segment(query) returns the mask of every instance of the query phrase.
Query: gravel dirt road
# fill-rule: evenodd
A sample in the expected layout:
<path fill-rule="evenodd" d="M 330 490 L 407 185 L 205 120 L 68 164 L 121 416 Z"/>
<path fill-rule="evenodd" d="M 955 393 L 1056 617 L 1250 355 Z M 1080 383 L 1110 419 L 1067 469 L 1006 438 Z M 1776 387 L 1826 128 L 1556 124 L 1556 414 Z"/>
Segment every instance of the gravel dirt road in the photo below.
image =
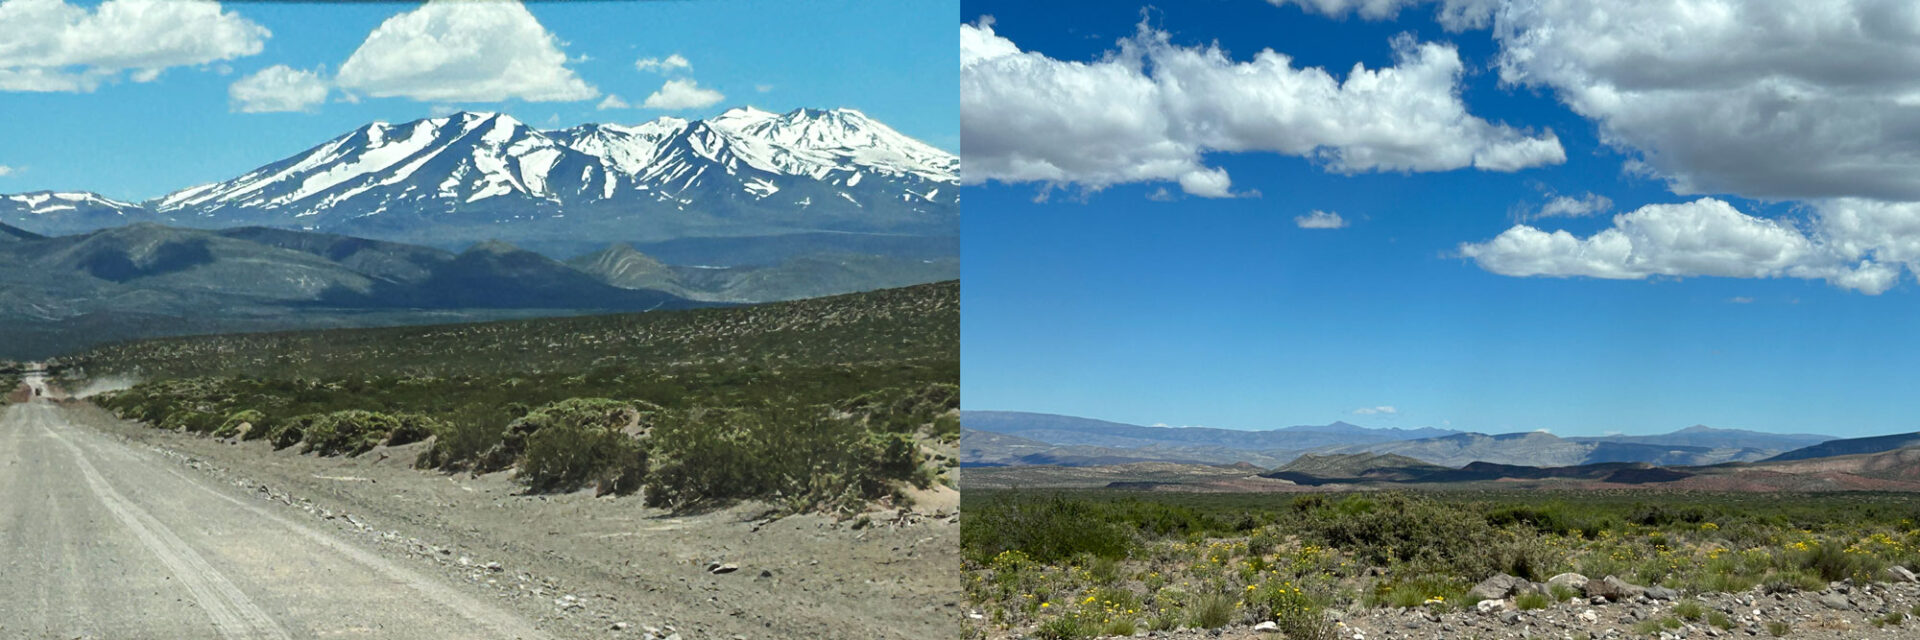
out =
<path fill-rule="evenodd" d="M 0 566 L 0 637 L 191 638 L 439 637 L 543 638 L 548 636 L 509 610 L 281 513 L 233 490 L 183 473 L 176 463 L 70 423 L 67 409 L 42 399 L 7 407 L 0 424 Z"/>

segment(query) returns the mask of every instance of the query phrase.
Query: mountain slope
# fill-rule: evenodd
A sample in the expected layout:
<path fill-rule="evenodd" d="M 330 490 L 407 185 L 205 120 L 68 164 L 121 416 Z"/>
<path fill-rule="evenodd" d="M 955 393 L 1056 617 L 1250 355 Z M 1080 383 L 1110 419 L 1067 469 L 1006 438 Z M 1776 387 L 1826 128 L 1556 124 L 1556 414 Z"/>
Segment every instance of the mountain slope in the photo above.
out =
<path fill-rule="evenodd" d="M 34 233 L 20 228 L 3 223 L 0 223 L 0 243 L 26 241 L 44 239 L 43 235 Z"/>
<path fill-rule="evenodd" d="M 1920 446 L 1920 432 L 1872 437 L 1832 440 L 1815 445 L 1779 454 L 1765 460 L 1766 462 L 1799 460 L 1847 455 L 1878 453 L 1909 447 Z"/>
<path fill-rule="evenodd" d="M 628 243 L 616 243 L 606 249 L 569 260 L 569 265 L 610 285 L 623 288 L 644 288 L 666 290 L 679 288 L 678 278 L 672 269 L 662 262 L 635 249 Z"/>
<path fill-rule="evenodd" d="M 64 235 L 143 221 L 159 221 L 159 217 L 141 205 L 116 201 L 93 193 L 40 191 L 0 196 L 0 223 L 43 235 Z"/>
<path fill-rule="evenodd" d="M 45 237 L 0 234 L 14 239 L 0 243 L 0 320 L 8 329 L 8 340 L 0 342 L 0 357 L 41 357 L 100 342 L 140 337 L 210 332 L 434 322 L 695 306 L 694 302 L 658 291 L 617 289 L 542 256 L 501 244 L 483 245 L 458 255 L 434 249 L 336 236 L 269 229 L 238 229 L 217 232 L 140 223 L 71 236 Z"/>
<path fill-rule="evenodd" d="M 1681 446 L 1719 448 L 1748 448 L 1762 450 L 1786 451 L 1829 441 L 1831 437 L 1809 434 L 1778 434 L 1736 429 L 1722 429 L 1699 425 L 1695 425 L 1671 433 L 1639 436 L 1575 437 L 1568 440 L 1587 442 L 1598 442 L 1602 441 L 1669 446 Z"/>

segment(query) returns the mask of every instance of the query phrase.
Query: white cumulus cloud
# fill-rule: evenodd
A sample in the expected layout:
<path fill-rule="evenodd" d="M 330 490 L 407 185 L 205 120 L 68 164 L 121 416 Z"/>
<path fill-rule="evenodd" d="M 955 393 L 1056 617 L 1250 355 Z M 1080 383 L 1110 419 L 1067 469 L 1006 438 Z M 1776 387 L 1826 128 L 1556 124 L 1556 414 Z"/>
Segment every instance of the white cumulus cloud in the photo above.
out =
<path fill-rule="evenodd" d="M 1404 9 L 1425 4 L 1441 5 L 1434 18 L 1450 31 L 1484 28 L 1501 3 L 1497 0 L 1267 0 L 1276 6 L 1295 5 L 1306 11 L 1336 18 L 1356 15 L 1369 20 L 1392 20 Z"/>
<path fill-rule="evenodd" d="M 16 171 L 13 167 L 5 165 L 0 165 L 0 177 L 5 177 L 10 175 Z"/>
<path fill-rule="evenodd" d="M 285 65 L 274 65 L 234 82 L 229 88 L 231 108 L 236 111 L 248 113 L 310 111 L 325 101 L 329 91 L 328 83 L 315 71 L 293 69 Z"/>
<path fill-rule="evenodd" d="M 1233 196 L 1227 172 L 1202 164 L 1206 152 L 1266 152 L 1311 158 L 1331 171 L 1348 174 L 1372 171 L 1441 171 L 1465 168 L 1506 171 L 1564 162 L 1565 152 L 1552 132 L 1531 133 L 1471 116 L 1457 94 L 1464 66 L 1455 47 L 1395 38 L 1395 66 L 1374 70 L 1356 64 L 1341 80 L 1320 68 L 1296 68 L 1289 56 L 1267 49 L 1242 62 L 1215 46 L 1189 47 L 1173 45 L 1168 34 L 1142 25 L 1119 48 L 1092 62 L 1064 61 L 1020 49 L 985 20 L 961 26 L 962 146 L 967 149 L 966 181 L 1032 182 L 1097 190 L 1119 183 L 1174 181 L 1190 194 L 1211 197 Z"/>
<path fill-rule="evenodd" d="M 1810 233 L 1788 222 L 1750 216 L 1717 198 L 1702 198 L 1691 202 L 1649 205 L 1614 217 L 1610 227 L 1583 239 L 1564 230 L 1546 231 L 1522 223 L 1487 241 L 1461 245 L 1460 253 L 1488 271 L 1509 276 L 1589 277 L 1611 279 L 1643 279 L 1656 276 L 1710 276 L 1744 278 L 1788 277 L 1826 280 L 1836 286 L 1876 295 L 1895 285 L 1903 267 L 1920 266 L 1920 242 L 1896 240 L 1895 236 L 1920 238 L 1920 212 L 1909 206 L 1893 207 L 1860 202 L 1830 203 Z"/>
<path fill-rule="evenodd" d="M 269 30 L 223 8 L 216 2 L 196 0 L 109 0 L 90 10 L 58 0 L 8 0 L 0 3 L 0 91 L 88 92 L 130 70 L 135 82 L 153 82 L 166 68 L 201 65 L 257 54 L 270 34 Z"/>
<path fill-rule="evenodd" d="M 1373 407 L 1365 407 L 1352 411 L 1357 415 L 1394 415 L 1398 413 L 1397 408 L 1393 406 L 1385 405 Z"/>
<path fill-rule="evenodd" d="M 617 95 L 613 94 L 609 94 L 596 106 L 596 110 L 625 109 L 630 108 L 631 105 Z"/>
<path fill-rule="evenodd" d="M 557 41 L 519 2 L 466 2 L 433 0 L 418 8 L 389 18 L 373 31 L 340 68 L 335 81 L 339 87 L 377 97 L 405 97 L 423 101 L 494 102 L 515 99 L 538 102 L 587 100 L 599 96 L 598 90 L 575 75 Z"/>
<path fill-rule="evenodd" d="M 636 61 L 635 66 L 637 70 L 645 72 L 666 73 L 677 70 L 685 70 L 690 69 L 691 65 L 688 59 L 677 52 L 664 58 L 642 58 Z"/>
<path fill-rule="evenodd" d="M 1776 2 L 1768 0 L 1697 0 L 1621 2 L 1598 12 L 1591 3 L 1566 0 L 1525 0 L 1499 11 L 1493 33 L 1502 48 L 1496 64 L 1503 83 L 1548 89 L 1573 111 L 1598 123 L 1603 140 L 1636 155 L 1635 168 L 1666 181 L 1675 194 L 1728 194 L 1771 199 L 1858 197 L 1903 201 L 1920 200 L 1920 4 L 1879 0 Z"/>
<path fill-rule="evenodd" d="M 1339 229 L 1347 226 L 1348 222 L 1337 213 L 1318 210 L 1313 210 L 1309 214 L 1295 217 L 1296 226 L 1303 229 Z"/>
<path fill-rule="evenodd" d="M 1499 49 L 1494 65 L 1504 86 L 1546 90 L 1572 111 L 1596 123 L 1603 143 L 1628 155 L 1627 171 L 1663 181 L 1674 194 L 1800 202 L 1803 219 L 1786 222 L 1753 218 L 1714 198 L 1655 206 L 1616 216 L 1612 227 L 1587 237 L 1520 224 L 1486 242 L 1462 244 L 1462 251 L 1489 271 L 1514 275 L 1644 278 L 1658 275 L 1813 278 L 1873 295 L 1896 285 L 1904 271 L 1920 272 L 1920 50 L 1920 4 L 1885 0 L 1839 0 L 1783 3 L 1766 0 L 1633 0 L 1609 4 L 1603 12 L 1584 0 L 1268 0 L 1328 16 L 1383 20 L 1415 6 L 1438 5 L 1437 19 L 1452 31 L 1489 26 Z M 1520 213 L 1521 221 L 1598 215 L 1611 210 L 1611 202 L 1589 193 L 1586 197 L 1557 196 L 1538 210 Z"/>
<path fill-rule="evenodd" d="M 673 79 L 665 82 L 660 89 L 649 95 L 642 103 L 642 107 L 651 109 L 676 110 L 706 107 L 717 103 L 724 99 L 724 95 L 715 90 L 699 87 L 695 81 L 690 79 Z"/>

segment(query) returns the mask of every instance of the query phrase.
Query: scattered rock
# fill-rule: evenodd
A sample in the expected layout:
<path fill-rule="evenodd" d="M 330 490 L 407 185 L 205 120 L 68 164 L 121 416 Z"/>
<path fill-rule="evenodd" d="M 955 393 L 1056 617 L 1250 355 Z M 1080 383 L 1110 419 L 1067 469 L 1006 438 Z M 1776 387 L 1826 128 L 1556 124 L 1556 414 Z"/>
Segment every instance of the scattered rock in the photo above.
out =
<path fill-rule="evenodd" d="M 1920 581 L 1913 572 L 1906 568 L 1901 566 L 1889 566 L 1885 572 L 1886 577 L 1890 580 L 1896 582 L 1914 583 Z"/>
<path fill-rule="evenodd" d="M 1616 602 L 1634 599 L 1645 595 L 1646 588 L 1628 583 L 1614 576 L 1610 575 L 1601 580 L 1589 580 L 1584 591 L 1590 596 L 1603 597 L 1609 601 Z"/>
<path fill-rule="evenodd" d="M 1586 576 L 1576 573 L 1564 573 L 1553 576 L 1547 580 L 1548 587 L 1560 587 L 1572 590 L 1579 593 L 1584 593 L 1584 590 L 1589 580 Z"/>
<path fill-rule="evenodd" d="M 1491 614 L 1503 611 L 1507 608 L 1506 602 L 1501 599 L 1491 599 L 1487 600 L 1482 600 L 1475 605 L 1476 610 L 1482 614 Z"/>
<path fill-rule="evenodd" d="M 1849 610 L 1853 608 L 1853 605 L 1845 595 L 1837 592 L 1823 595 L 1819 599 L 1820 603 L 1829 608 L 1837 610 Z"/>
<path fill-rule="evenodd" d="M 713 562 L 708 565 L 707 570 L 712 574 L 718 575 L 732 573 L 740 569 L 737 565 L 730 563 Z"/>
<path fill-rule="evenodd" d="M 1670 601 L 1675 600 L 1679 597 L 1679 593 L 1673 589 L 1659 586 L 1647 587 L 1644 593 L 1649 599 Z"/>
<path fill-rule="evenodd" d="M 1513 576 L 1505 574 L 1498 574 L 1484 580 L 1469 590 L 1468 595 L 1483 600 L 1500 600 L 1532 586 L 1529 581 Z"/>
<path fill-rule="evenodd" d="M 1274 621 L 1264 621 L 1253 626 L 1253 631 L 1260 632 L 1279 632 L 1279 627 Z"/>

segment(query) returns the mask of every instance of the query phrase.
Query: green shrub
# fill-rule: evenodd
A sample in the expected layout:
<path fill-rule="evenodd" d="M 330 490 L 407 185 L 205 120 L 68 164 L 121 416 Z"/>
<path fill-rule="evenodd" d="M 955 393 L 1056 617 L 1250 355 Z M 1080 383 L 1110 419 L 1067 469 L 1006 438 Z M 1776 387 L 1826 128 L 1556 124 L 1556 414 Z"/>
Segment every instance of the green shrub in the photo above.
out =
<path fill-rule="evenodd" d="M 305 451 L 321 455 L 359 455 L 389 441 L 396 432 L 407 434 L 431 433 L 437 421 L 423 416 L 404 414 L 390 414 L 360 410 L 347 410 L 328 413 L 317 417 L 304 427 Z"/>
<path fill-rule="evenodd" d="M 1827 581 L 1815 574 L 1801 570 L 1789 570 L 1774 574 L 1765 581 L 1763 585 L 1764 592 L 1769 594 L 1792 593 L 1803 591 L 1817 591 L 1826 587 Z"/>
<path fill-rule="evenodd" d="M 1465 606 L 1473 604 L 1466 599 L 1470 584 L 1461 579 L 1441 574 L 1440 572 L 1412 567 L 1391 579 L 1377 582 L 1363 602 L 1369 606 L 1389 606 L 1407 608 L 1423 606 L 1429 599 L 1440 598 L 1447 606 Z"/>
<path fill-rule="evenodd" d="M 1705 608 L 1700 602 L 1692 600 L 1686 600 L 1675 605 L 1672 612 L 1681 619 L 1689 621 L 1700 621 L 1705 614 Z"/>
<path fill-rule="evenodd" d="M 1353 552 L 1361 562 L 1383 565 L 1405 562 L 1422 562 L 1475 581 L 1503 572 L 1534 578 L 1560 562 L 1542 545 L 1493 527 L 1486 518 L 1469 509 L 1441 503 L 1431 498 L 1398 493 L 1358 496 L 1306 505 L 1304 526 L 1329 546 Z M 1302 503 L 1296 502 L 1295 509 L 1302 509 Z"/>
<path fill-rule="evenodd" d="M 1090 503 L 1057 496 L 1040 500 L 1007 500 L 967 506 L 961 517 L 962 549 L 979 561 L 984 562 L 1006 551 L 1017 551 L 1042 563 L 1056 562 L 1084 554 L 1100 558 L 1123 558 L 1135 548 L 1134 536 L 1123 527 L 1106 519 L 1103 510 Z"/>
<path fill-rule="evenodd" d="M 317 420 L 320 416 L 310 414 L 294 417 L 277 423 L 269 430 L 267 437 L 272 446 L 276 449 L 283 449 L 299 443 L 304 438 L 306 429 Z"/>
<path fill-rule="evenodd" d="M 1224 594 L 1210 593 L 1196 596 L 1187 604 L 1188 626 L 1204 629 L 1216 629 L 1226 626 L 1232 619 L 1234 612 L 1234 599 Z"/>
<path fill-rule="evenodd" d="M 256 431 L 265 431 L 267 428 L 265 415 L 259 411 L 251 409 L 246 409 L 228 415 L 219 427 L 213 431 L 213 436 L 221 438 L 232 437 L 239 434 L 240 425 L 245 424 L 249 426 L 249 435 Z"/>
<path fill-rule="evenodd" d="M 1071 616 L 1064 616 L 1048 620 L 1040 625 L 1036 632 L 1036 637 L 1045 640 L 1074 640 L 1095 637 L 1095 631 L 1086 627 L 1078 618 Z"/>
<path fill-rule="evenodd" d="M 1255 609 L 1262 617 L 1273 620 L 1288 640 L 1332 640 L 1337 637 L 1335 625 L 1326 617 L 1322 604 L 1304 588 L 1288 581 L 1282 581 L 1260 585 L 1247 599 L 1248 607 Z"/>
<path fill-rule="evenodd" d="M 258 440 L 267 438 L 279 422 L 263 413 L 257 421 L 251 421 L 251 427 L 243 433 L 238 434 L 242 440 Z"/>
<path fill-rule="evenodd" d="M 1709 611 L 1707 619 L 1709 624 L 1722 630 L 1729 630 L 1734 627 L 1734 623 L 1728 614 L 1720 611 Z"/>
<path fill-rule="evenodd" d="M 1538 610 L 1548 608 L 1553 602 L 1548 595 L 1535 591 L 1528 591 L 1515 597 L 1515 607 L 1521 610 Z"/>
<path fill-rule="evenodd" d="M 167 413 L 165 417 L 158 426 L 165 429 L 195 433 L 208 433 L 216 429 L 221 423 L 224 416 L 211 411 L 198 408 L 181 408 Z"/>
<path fill-rule="evenodd" d="M 1769 634 L 1775 637 L 1780 637 L 1785 636 L 1792 632 L 1792 625 L 1782 621 L 1770 621 L 1766 623 L 1766 628 Z"/>
<path fill-rule="evenodd" d="M 1885 562 L 1869 554 L 1848 552 L 1846 546 L 1836 541 L 1821 541 L 1814 544 L 1806 551 L 1800 553 L 1799 561 L 1800 567 L 1809 571 L 1823 580 L 1830 582 L 1854 578 L 1865 582 L 1875 580 L 1885 568 Z"/>
<path fill-rule="evenodd" d="M 593 484 L 599 493 L 629 493 L 639 489 L 647 470 L 647 452 L 640 439 L 642 412 L 635 404 L 600 398 L 575 398 L 543 406 L 514 421 L 508 428 L 509 438 L 523 438 L 525 451 L 517 478 L 535 492 L 568 492 Z"/>
<path fill-rule="evenodd" d="M 399 446 L 419 442 L 452 430 L 443 422 L 421 414 L 395 414 L 396 423 L 385 442 L 388 446 Z"/>
<path fill-rule="evenodd" d="M 664 415 L 650 436 L 652 465 L 646 480 L 646 498 L 648 505 L 678 508 L 765 496 L 782 501 L 790 511 L 805 511 L 820 508 L 851 510 L 871 500 L 893 493 L 895 482 L 910 480 L 921 463 L 921 454 L 908 436 L 870 432 L 858 422 L 831 413 L 823 407 L 771 406 L 721 410 L 701 409 Z"/>

